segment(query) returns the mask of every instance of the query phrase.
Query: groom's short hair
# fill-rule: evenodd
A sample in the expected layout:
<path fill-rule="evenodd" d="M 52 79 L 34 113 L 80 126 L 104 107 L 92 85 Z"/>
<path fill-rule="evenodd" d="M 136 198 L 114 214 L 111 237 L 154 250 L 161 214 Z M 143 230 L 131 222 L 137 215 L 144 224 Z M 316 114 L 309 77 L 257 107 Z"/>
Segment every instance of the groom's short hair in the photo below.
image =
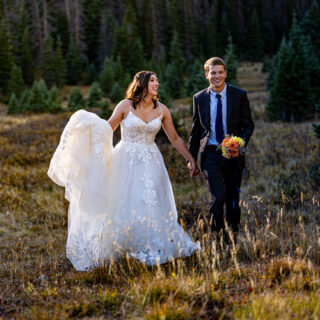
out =
<path fill-rule="evenodd" d="M 211 65 L 215 66 L 216 65 L 222 65 L 226 71 L 226 65 L 223 59 L 222 59 L 218 57 L 213 57 L 209 59 L 205 62 L 204 67 L 205 72 L 208 72 L 209 70 L 209 66 Z"/>

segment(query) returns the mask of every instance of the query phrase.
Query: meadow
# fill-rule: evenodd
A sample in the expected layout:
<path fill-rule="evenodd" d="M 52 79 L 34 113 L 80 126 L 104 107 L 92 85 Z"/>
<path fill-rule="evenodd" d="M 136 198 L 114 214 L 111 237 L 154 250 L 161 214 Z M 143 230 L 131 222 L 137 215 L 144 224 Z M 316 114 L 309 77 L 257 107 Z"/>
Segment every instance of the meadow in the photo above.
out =
<path fill-rule="evenodd" d="M 64 198 L 64 189 L 55 185 L 46 175 L 50 159 L 57 145 L 62 131 L 71 113 L 22 116 L 5 116 L 6 106 L 0 105 L 0 319 L 204 319 L 320 319 L 320 190 L 309 177 L 309 168 L 320 162 L 320 148 L 310 122 L 298 123 L 267 122 L 265 111 L 268 95 L 266 88 L 266 74 L 261 73 L 261 64 L 243 64 L 239 69 L 239 84 L 248 91 L 256 127 L 248 148 L 241 192 L 241 206 L 242 214 L 240 232 L 237 243 L 226 244 L 209 231 L 206 215 L 209 207 L 209 195 L 204 175 L 191 179 L 183 159 L 163 137 L 156 140 L 164 157 L 172 182 L 181 223 L 194 240 L 199 241 L 203 250 L 188 258 L 176 260 L 161 266 L 147 267 L 125 257 L 115 264 L 87 272 L 76 272 L 66 257 L 65 252 L 68 202 Z M 181 116 L 181 133 L 186 142 L 191 126 L 190 99 L 172 101 L 171 109 Z"/>

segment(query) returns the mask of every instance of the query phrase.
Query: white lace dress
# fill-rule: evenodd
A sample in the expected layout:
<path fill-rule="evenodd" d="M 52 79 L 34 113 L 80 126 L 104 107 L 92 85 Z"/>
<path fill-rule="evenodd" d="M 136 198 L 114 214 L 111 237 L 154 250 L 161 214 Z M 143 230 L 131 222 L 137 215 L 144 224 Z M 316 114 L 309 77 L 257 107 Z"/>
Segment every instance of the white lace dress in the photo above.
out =
<path fill-rule="evenodd" d="M 77 270 L 87 270 L 116 260 L 124 254 L 128 253 L 130 257 L 150 265 L 164 263 L 173 258 L 188 256 L 195 250 L 199 249 L 199 245 L 193 242 L 177 221 L 177 213 L 171 183 L 161 154 L 154 141 L 161 126 L 162 115 L 148 123 L 139 118 L 131 111 L 121 123 L 121 140 L 113 149 L 112 144 L 112 130 L 108 122 L 89 112 L 81 110 L 73 114 L 64 130 L 58 147 L 51 160 L 48 175 L 55 183 L 66 187 L 66 198 L 70 201 L 68 223 L 67 256 Z"/>

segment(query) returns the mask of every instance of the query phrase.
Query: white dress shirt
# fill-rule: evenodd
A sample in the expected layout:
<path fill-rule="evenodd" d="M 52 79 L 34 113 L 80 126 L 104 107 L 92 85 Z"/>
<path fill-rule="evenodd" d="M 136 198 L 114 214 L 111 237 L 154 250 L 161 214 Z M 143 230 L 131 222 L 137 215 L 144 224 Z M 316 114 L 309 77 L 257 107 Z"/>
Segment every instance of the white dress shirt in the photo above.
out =
<path fill-rule="evenodd" d="M 210 90 L 210 135 L 208 141 L 208 145 L 218 145 L 218 143 L 216 139 L 216 133 L 215 128 L 217 112 L 217 106 L 218 100 L 216 97 L 216 92 Z M 222 106 L 222 115 L 223 123 L 224 135 L 227 134 L 227 97 L 226 90 L 227 86 L 225 83 L 224 89 L 220 92 L 217 94 L 220 94 L 221 98 Z"/>

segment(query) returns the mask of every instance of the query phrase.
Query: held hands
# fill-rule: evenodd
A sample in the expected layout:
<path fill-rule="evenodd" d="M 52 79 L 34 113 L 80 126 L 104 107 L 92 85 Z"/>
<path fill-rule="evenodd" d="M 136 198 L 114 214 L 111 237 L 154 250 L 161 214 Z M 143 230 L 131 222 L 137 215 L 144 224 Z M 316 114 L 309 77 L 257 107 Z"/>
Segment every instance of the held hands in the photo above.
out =
<path fill-rule="evenodd" d="M 193 160 L 188 162 L 188 168 L 190 172 L 190 176 L 193 177 L 197 176 L 200 172 L 199 168 L 198 168 L 195 160 Z"/>

